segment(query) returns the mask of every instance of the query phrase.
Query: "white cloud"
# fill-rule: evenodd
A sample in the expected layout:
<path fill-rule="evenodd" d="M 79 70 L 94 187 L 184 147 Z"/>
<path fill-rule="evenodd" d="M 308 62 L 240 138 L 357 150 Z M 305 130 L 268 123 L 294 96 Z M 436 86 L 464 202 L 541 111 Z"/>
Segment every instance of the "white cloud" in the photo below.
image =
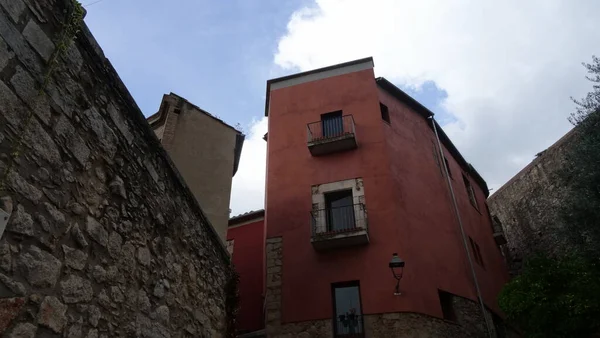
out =
<path fill-rule="evenodd" d="M 465 157 L 476 167 L 492 187 L 497 188 L 531 160 L 534 155 L 554 142 L 571 127 L 565 118 L 575 108 L 569 97 L 582 97 L 591 87 L 584 77 L 585 72 L 580 62 L 591 60 L 591 55 L 600 53 L 600 24 L 596 14 L 600 12 L 600 2 L 595 0 L 576 1 L 542 0 L 533 1 L 429 0 L 316 0 L 315 5 L 297 10 L 290 19 L 286 35 L 281 38 L 274 60 L 279 67 L 302 71 L 368 56 L 374 56 L 377 76 L 383 76 L 400 85 L 418 87 L 429 79 L 449 94 L 443 105 L 457 120 L 443 127 Z"/>
<path fill-rule="evenodd" d="M 264 209 L 265 168 L 266 164 L 266 143 L 262 138 L 267 131 L 268 121 L 265 116 L 259 120 L 255 120 L 250 124 L 243 147 L 238 171 L 233 179 L 230 207 L 232 210 L 231 217 L 251 210 Z"/>

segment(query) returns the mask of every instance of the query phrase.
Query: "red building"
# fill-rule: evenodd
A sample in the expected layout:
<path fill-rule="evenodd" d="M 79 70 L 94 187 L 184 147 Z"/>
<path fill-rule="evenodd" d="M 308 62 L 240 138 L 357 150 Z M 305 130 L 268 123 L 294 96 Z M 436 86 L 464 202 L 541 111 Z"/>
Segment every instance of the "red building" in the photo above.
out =
<path fill-rule="evenodd" d="M 265 215 L 266 239 L 266 330 L 268 337 L 454 337 L 503 336 L 505 332 L 495 299 L 508 278 L 507 268 L 495 240 L 486 202 L 488 191 L 485 181 L 462 156 L 436 123 L 440 149 L 432 121 L 433 113 L 384 78 L 375 78 L 372 57 L 267 81 L 266 114 L 269 118 Z M 395 295 L 396 282 L 388 265 L 394 252 L 406 262 L 399 288 L 400 295 Z M 457 206 L 455 211 L 448 180 L 451 184 Z M 479 301 L 476 283 L 479 287 L 483 306 Z"/>
<path fill-rule="evenodd" d="M 264 210 L 259 210 L 240 215 L 230 219 L 227 234 L 227 248 L 232 257 L 233 263 L 239 275 L 239 288 L 240 306 L 237 317 L 237 331 L 241 334 L 259 331 L 264 328 L 263 307 L 263 291 L 264 273 L 263 269 L 264 259 Z"/>

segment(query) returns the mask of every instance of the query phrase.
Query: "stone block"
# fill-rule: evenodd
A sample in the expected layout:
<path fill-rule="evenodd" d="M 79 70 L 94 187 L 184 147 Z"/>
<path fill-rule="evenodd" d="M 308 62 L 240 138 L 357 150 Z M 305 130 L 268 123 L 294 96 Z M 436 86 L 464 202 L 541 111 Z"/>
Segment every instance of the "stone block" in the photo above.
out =
<path fill-rule="evenodd" d="M 55 47 L 51 40 L 44 32 L 34 21 L 35 20 L 30 20 L 27 24 L 23 31 L 23 35 L 29 43 L 37 52 L 44 60 L 48 61 L 52 55 Z"/>
<path fill-rule="evenodd" d="M 75 275 L 70 275 L 67 279 L 60 282 L 62 298 L 64 302 L 68 304 L 72 303 L 89 302 L 93 297 L 93 291 L 92 286 L 90 281 Z"/>
<path fill-rule="evenodd" d="M 34 338 L 38 327 L 30 323 L 20 323 L 16 325 L 8 336 L 8 338 Z"/>
<path fill-rule="evenodd" d="M 16 172 L 13 170 L 8 173 L 7 180 L 8 184 L 18 193 L 32 202 L 36 203 L 42 198 L 43 194 L 38 188 L 31 184 L 22 177 Z"/>
<path fill-rule="evenodd" d="M 105 247 L 108 242 L 108 233 L 100 223 L 92 217 L 88 216 L 86 220 L 86 229 L 91 238 L 99 244 Z"/>
<path fill-rule="evenodd" d="M 65 245 L 61 245 L 64 253 L 64 259 L 65 265 L 72 268 L 76 270 L 81 270 L 85 267 L 87 260 L 88 256 L 85 252 L 69 247 Z"/>
<path fill-rule="evenodd" d="M 15 23 L 18 23 L 20 17 L 25 9 L 26 8 L 24 3 L 20 0 L 0 0 L 0 5 L 7 11 L 11 18 Z"/>
<path fill-rule="evenodd" d="M 8 49 L 8 46 L 2 38 L 0 36 L 0 71 L 2 71 L 9 61 L 14 57 L 14 53 Z M 6 0 L 0 0 L 0 4 L 3 1 L 8 1 Z"/>
<path fill-rule="evenodd" d="M 63 137 L 65 140 L 65 146 L 67 150 L 71 153 L 80 164 L 85 167 L 87 163 L 90 156 L 91 152 L 89 148 L 85 143 L 82 137 L 78 134 L 73 126 L 65 115 L 61 115 L 56 124 L 54 128 L 55 133 L 60 137 Z"/>
<path fill-rule="evenodd" d="M 38 324 L 49 328 L 53 331 L 57 333 L 61 333 L 63 328 L 66 324 L 67 320 L 66 313 L 68 306 L 64 304 L 54 296 L 48 296 L 44 298 L 38 313 Z"/>
<path fill-rule="evenodd" d="M 33 219 L 31 215 L 26 212 L 23 206 L 19 204 L 16 210 L 11 217 L 8 225 L 7 230 L 11 232 L 28 236 L 32 236 L 34 233 L 33 223 Z"/>
<path fill-rule="evenodd" d="M 7 328 L 11 325 L 12 321 L 19 315 L 22 309 L 25 304 L 25 298 L 0 298 L 0 333 L 5 332 Z"/>
<path fill-rule="evenodd" d="M 40 93 L 38 84 L 31 76 L 28 72 L 21 67 L 17 65 L 15 74 L 11 78 L 11 82 L 17 94 L 35 113 L 45 125 L 49 125 L 51 116 L 50 107 L 47 97 L 42 93 Z"/>
<path fill-rule="evenodd" d="M 49 253 L 33 245 L 21 252 L 17 260 L 17 267 L 25 277 L 29 283 L 31 285 L 35 287 L 52 287 L 56 284 L 62 265 L 61 261 Z"/>

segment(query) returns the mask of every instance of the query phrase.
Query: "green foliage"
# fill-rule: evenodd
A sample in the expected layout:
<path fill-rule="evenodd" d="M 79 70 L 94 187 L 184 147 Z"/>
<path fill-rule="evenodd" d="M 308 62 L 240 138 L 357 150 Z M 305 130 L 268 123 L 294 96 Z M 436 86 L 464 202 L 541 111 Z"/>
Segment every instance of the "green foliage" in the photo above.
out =
<path fill-rule="evenodd" d="M 536 338 L 581 337 L 589 337 L 600 330 L 600 275 L 598 267 L 587 260 L 578 256 L 572 255 L 558 259 L 554 259 L 543 256 L 537 256 L 527 262 L 524 272 L 506 285 L 499 296 L 499 306 L 506 314 L 509 320 L 521 328 L 526 337 Z"/>
<path fill-rule="evenodd" d="M 600 58 L 593 56 L 591 64 L 584 64 L 589 74 L 588 78 L 593 84 L 593 90 L 580 100 L 572 99 L 576 104 L 576 111 L 568 120 L 576 126 L 573 140 L 565 152 L 566 164 L 559 173 L 560 185 L 567 188 L 559 212 L 563 226 L 563 236 L 569 239 L 572 254 L 564 257 L 556 258 L 538 256 L 527 261 L 523 274 L 517 277 L 505 286 L 499 297 L 499 305 L 507 315 L 508 319 L 520 327 L 527 337 L 589 337 L 600 333 Z"/>
<path fill-rule="evenodd" d="M 80 30 L 84 15 L 84 10 L 82 5 L 76 0 L 72 0 L 70 10 L 61 31 L 60 37 L 56 43 L 56 47 L 49 61 L 44 75 L 43 82 L 39 88 L 35 101 L 37 101 L 39 96 L 45 95 L 45 90 L 52 76 L 58 65 L 58 60 L 66 54 L 68 48 L 73 41 Z M 14 144 L 9 162 L 5 169 L 1 174 L 0 179 L 0 191 L 3 191 L 6 185 L 6 181 L 8 174 L 14 167 L 17 159 L 20 157 L 23 144 L 23 138 L 30 125 L 33 118 L 33 110 L 30 110 L 22 125 L 22 131 L 19 138 Z"/>
<path fill-rule="evenodd" d="M 593 89 L 583 100 L 573 100 L 577 105 L 577 111 L 571 115 L 570 121 L 576 125 L 577 138 L 572 147 L 566 154 L 567 164 L 560 174 L 561 179 L 568 188 L 566 197 L 560 211 L 563 220 L 565 233 L 575 246 L 579 250 L 590 259 L 600 259 L 600 58 L 593 56 L 593 64 L 584 64 L 590 74 L 587 78 L 593 83 Z"/>

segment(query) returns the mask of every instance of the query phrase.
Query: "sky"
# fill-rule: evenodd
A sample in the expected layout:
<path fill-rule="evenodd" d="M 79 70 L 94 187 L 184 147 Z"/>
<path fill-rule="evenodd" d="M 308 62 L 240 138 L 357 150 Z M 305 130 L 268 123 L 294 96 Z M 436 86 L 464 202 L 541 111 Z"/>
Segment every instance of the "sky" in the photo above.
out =
<path fill-rule="evenodd" d="M 263 208 L 266 142 L 262 139 L 268 123 L 264 116 L 265 86 L 268 79 L 370 56 L 374 56 L 376 76 L 384 76 L 430 109 L 463 155 L 480 173 L 492 189 L 498 188 L 572 127 L 566 119 L 575 107 L 570 97 L 581 98 L 591 89 L 581 62 L 590 62 L 592 55 L 600 55 L 600 22 L 595 14 L 600 12 L 600 0 L 532 0 L 528 1 L 446 0 L 228 0 L 90 0 L 82 2 L 88 11 L 85 21 L 145 115 L 157 112 L 163 94 L 173 91 L 232 125 L 240 124 L 246 136 L 239 169 L 233 180 L 231 204 L 232 215 Z"/>

